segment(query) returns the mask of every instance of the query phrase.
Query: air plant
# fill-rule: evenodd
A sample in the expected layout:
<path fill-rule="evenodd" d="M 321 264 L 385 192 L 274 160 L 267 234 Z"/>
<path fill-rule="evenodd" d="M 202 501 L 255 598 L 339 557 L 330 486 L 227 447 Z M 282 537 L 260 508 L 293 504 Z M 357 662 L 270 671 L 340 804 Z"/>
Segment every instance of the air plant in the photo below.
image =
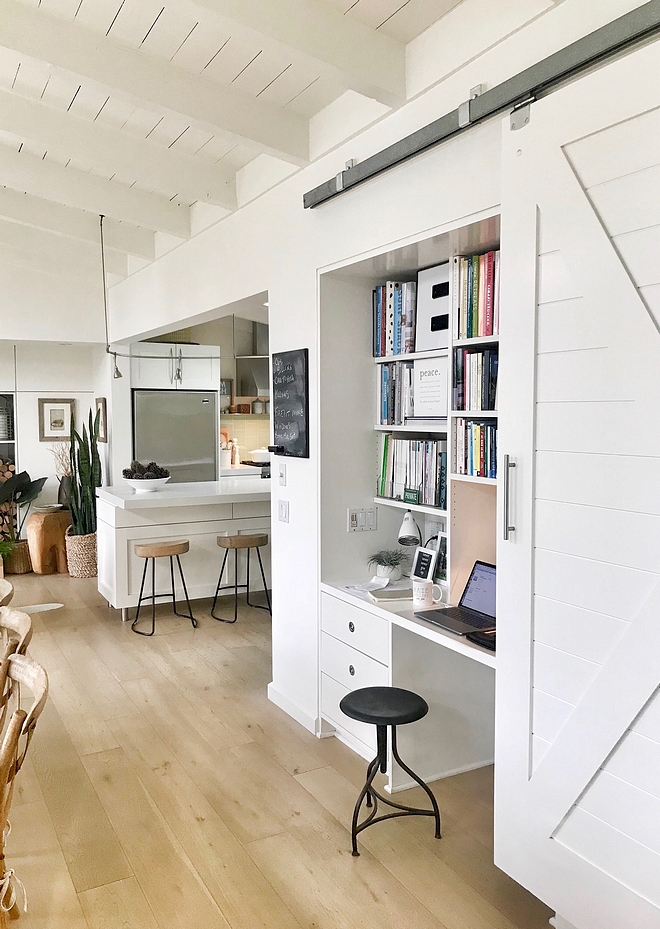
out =
<path fill-rule="evenodd" d="M 97 410 L 94 420 L 90 409 L 89 418 L 89 431 L 83 423 L 82 437 L 75 429 L 73 419 L 71 425 L 70 459 L 72 483 L 70 501 L 72 524 L 71 535 L 86 535 L 96 532 L 96 488 L 102 484 L 101 464 L 98 449 L 98 439 L 100 420 L 100 410 Z"/>
<path fill-rule="evenodd" d="M 409 559 L 409 555 L 401 549 L 395 550 L 382 550 L 370 556 L 366 563 L 368 567 L 378 566 L 394 568 L 401 567 Z"/>

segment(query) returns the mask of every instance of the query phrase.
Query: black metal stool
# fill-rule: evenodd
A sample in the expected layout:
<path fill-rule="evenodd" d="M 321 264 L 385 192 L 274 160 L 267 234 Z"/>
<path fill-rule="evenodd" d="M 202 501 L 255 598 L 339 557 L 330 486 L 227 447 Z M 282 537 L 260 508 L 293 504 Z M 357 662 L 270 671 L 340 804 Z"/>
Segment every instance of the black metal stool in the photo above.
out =
<path fill-rule="evenodd" d="M 268 543 L 268 534 L 240 535 L 217 536 L 217 546 L 225 549 L 225 553 L 210 615 L 216 620 L 227 623 L 233 623 L 237 622 L 238 604 L 238 588 L 246 588 L 246 604 L 251 607 L 266 610 L 272 615 L 271 604 L 261 557 L 259 549 Z M 252 548 L 256 550 L 268 607 L 251 603 L 249 599 L 250 569 L 250 556 Z M 225 619 L 214 615 L 219 592 L 228 589 L 234 589 L 234 619 Z M 230 549 L 234 551 L 234 569 L 235 579 L 234 584 L 220 587 Z M 246 584 L 238 584 L 238 551 L 241 549 L 247 550 L 246 575 Z"/>
<path fill-rule="evenodd" d="M 184 540 L 164 542 L 142 543 L 134 545 L 135 556 L 145 559 L 136 615 L 131 625 L 132 632 L 146 636 L 152 636 L 155 631 L 155 615 L 156 599 L 162 597 L 172 597 L 174 613 L 179 616 L 190 619 L 193 627 L 197 627 L 197 621 L 193 616 L 179 556 L 189 551 L 189 540 Z M 171 587 L 171 593 L 155 594 L 155 560 L 160 557 L 169 557 L 170 563 Z M 174 576 L 174 557 L 176 559 L 188 609 L 188 613 L 184 614 L 177 611 Z M 151 600 L 152 606 L 152 620 L 150 632 L 144 632 L 134 628 L 139 620 L 140 609 L 143 600 Z M 152 563 L 152 594 L 143 596 L 144 587 L 150 558 Z"/>
<path fill-rule="evenodd" d="M 431 816 L 435 818 L 435 838 L 441 838 L 441 819 L 437 802 L 431 790 L 399 757 L 396 738 L 396 726 L 417 721 L 427 715 L 429 707 L 425 700 L 417 694 L 400 688 L 379 686 L 360 689 L 347 694 L 338 704 L 344 714 L 358 721 L 376 725 L 377 731 L 377 755 L 368 766 L 365 784 L 360 793 L 354 809 L 351 828 L 353 856 L 358 856 L 357 834 L 374 823 L 402 816 L 416 815 Z M 399 766 L 421 786 L 428 796 L 432 805 L 432 810 L 410 807 L 387 799 L 375 790 L 372 784 L 377 772 L 387 773 L 387 726 L 392 729 L 392 753 Z M 359 811 L 365 798 L 367 807 L 373 807 L 372 811 L 362 823 L 358 824 Z M 397 811 L 377 817 L 378 801 L 393 808 Z"/>

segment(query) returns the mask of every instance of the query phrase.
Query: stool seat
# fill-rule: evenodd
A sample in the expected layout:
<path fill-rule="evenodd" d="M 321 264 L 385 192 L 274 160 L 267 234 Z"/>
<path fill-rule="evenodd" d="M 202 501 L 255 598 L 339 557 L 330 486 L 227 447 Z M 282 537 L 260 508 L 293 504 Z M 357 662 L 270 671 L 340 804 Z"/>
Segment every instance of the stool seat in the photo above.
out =
<path fill-rule="evenodd" d="M 217 536 L 217 545 L 223 549 L 232 550 L 255 548 L 261 547 L 268 544 L 268 534 L 236 534 L 238 535 Z"/>
<path fill-rule="evenodd" d="M 143 543 L 135 544 L 134 550 L 136 557 L 146 558 L 171 557 L 187 553 L 189 550 L 189 540 L 178 540 L 176 541 L 162 541 L 150 543 Z"/>
<path fill-rule="evenodd" d="M 340 701 L 340 709 L 346 715 L 358 721 L 379 726 L 396 726 L 414 722 L 424 717 L 429 711 L 428 705 L 422 697 L 410 691 L 401 688 L 380 686 L 358 689 L 348 694 Z"/>

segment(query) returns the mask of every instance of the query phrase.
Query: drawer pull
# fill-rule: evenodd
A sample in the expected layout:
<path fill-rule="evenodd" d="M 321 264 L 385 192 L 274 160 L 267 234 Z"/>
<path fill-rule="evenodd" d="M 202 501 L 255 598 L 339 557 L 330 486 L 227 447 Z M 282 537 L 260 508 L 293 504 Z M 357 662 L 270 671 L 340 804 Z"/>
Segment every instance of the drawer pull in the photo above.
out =
<path fill-rule="evenodd" d="M 349 673 L 352 676 L 356 675 L 355 674 L 355 669 L 353 665 L 349 665 L 349 669 L 348 667 Z"/>
<path fill-rule="evenodd" d="M 348 624 L 349 631 L 352 633 L 356 632 L 355 631 L 355 626 L 353 622 L 351 620 Z"/>

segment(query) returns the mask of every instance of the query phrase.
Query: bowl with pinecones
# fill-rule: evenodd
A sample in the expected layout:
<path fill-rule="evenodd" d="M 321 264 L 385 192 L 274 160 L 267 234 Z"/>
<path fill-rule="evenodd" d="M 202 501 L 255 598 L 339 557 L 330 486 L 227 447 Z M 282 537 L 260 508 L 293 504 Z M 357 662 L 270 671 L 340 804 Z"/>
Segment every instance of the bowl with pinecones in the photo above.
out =
<path fill-rule="evenodd" d="M 160 466 L 155 462 L 149 462 L 146 466 L 137 461 L 132 461 L 130 468 L 122 470 L 122 475 L 125 481 L 134 489 L 136 493 L 142 493 L 153 492 L 163 487 L 170 479 L 170 472 L 166 469 Z"/>

